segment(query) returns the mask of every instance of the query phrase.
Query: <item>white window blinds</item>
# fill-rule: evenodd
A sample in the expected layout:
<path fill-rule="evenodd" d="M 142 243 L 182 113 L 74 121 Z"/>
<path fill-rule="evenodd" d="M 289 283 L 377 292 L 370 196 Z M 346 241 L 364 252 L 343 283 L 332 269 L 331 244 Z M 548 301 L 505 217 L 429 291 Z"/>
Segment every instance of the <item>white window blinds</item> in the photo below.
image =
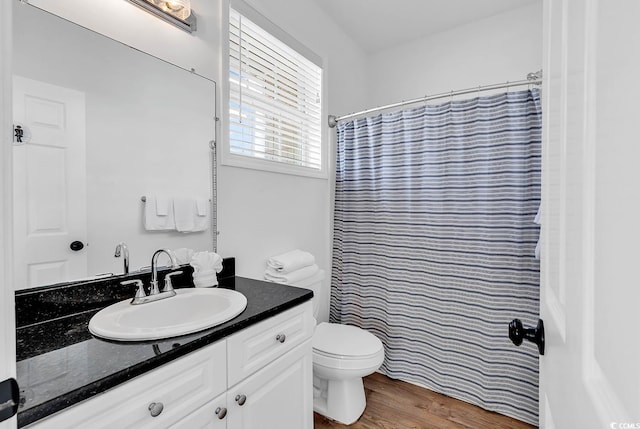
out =
<path fill-rule="evenodd" d="M 321 93 L 322 69 L 230 7 L 229 30 L 229 131 L 230 153 L 318 171 L 322 168 L 321 123 Z"/>

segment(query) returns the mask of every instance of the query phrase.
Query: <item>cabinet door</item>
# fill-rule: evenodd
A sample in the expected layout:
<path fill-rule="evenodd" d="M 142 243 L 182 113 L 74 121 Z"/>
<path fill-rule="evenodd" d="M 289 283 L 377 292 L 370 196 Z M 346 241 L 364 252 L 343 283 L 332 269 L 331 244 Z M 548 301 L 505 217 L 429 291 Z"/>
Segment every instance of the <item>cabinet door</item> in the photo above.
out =
<path fill-rule="evenodd" d="M 171 429 L 227 429 L 227 422 L 226 393 L 223 393 L 211 401 L 189 415 L 183 418 L 177 423 L 169 428 Z"/>
<path fill-rule="evenodd" d="M 313 429 L 312 364 L 311 340 L 307 340 L 302 344 L 254 374 L 228 391 L 227 397 L 228 411 L 228 429 Z"/>

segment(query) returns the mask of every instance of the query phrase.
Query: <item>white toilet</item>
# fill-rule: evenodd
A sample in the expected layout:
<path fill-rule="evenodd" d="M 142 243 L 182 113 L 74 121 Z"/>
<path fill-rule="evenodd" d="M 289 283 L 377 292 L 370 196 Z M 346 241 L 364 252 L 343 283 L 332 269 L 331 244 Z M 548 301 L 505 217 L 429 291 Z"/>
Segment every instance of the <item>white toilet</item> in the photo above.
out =
<path fill-rule="evenodd" d="M 338 422 L 349 425 L 357 421 L 364 411 L 366 403 L 362 378 L 372 373 L 378 369 L 384 360 L 384 349 L 381 341 L 371 333 L 357 327 L 323 322 L 316 326 L 313 336 L 313 365 L 314 411 Z M 313 290 L 314 294 L 313 305 L 314 317 L 317 317 L 319 306 L 319 294 L 324 276 L 322 269 L 318 274 L 308 281 L 295 285 Z"/>

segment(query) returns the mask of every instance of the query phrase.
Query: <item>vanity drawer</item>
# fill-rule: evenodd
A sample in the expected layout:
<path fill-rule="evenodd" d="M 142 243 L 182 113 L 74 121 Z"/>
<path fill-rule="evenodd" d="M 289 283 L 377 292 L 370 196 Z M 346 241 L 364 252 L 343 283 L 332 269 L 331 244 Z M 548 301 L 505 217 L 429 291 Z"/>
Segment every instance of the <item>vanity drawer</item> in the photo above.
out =
<path fill-rule="evenodd" d="M 311 300 L 304 303 L 273 317 L 241 331 L 231 336 L 227 340 L 228 366 L 228 386 L 232 386 L 284 354 L 311 337 L 313 333 L 314 325 Z"/>
<path fill-rule="evenodd" d="M 217 343 L 178 359 L 142 375 L 120 386 L 114 388 L 30 426 L 29 429 L 113 428 L 167 428 L 176 423 L 184 416 L 194 411 L 226 390 L 226 340 Z M 159 415 L 152 417 L 149 407 L 151 403 L 162 403 L 163 409 Z"/>
<path fill-rule="evenodd" d="M 177 423 L 169 428 L 171 429 L 227 429 L 227 404 L 226 393 L 221 395 L 220 395 L 197 410 L 184 417 Z"/>

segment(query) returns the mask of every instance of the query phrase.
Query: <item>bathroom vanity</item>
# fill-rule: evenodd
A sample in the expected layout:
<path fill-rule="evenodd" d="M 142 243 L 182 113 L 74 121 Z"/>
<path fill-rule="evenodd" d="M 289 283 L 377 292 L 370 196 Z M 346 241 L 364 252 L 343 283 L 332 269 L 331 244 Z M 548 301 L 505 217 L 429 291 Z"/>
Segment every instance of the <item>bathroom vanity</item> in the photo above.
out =
<path fill-rule="evenodd" d="M 237 277 L 220 279 L 220 286 L 236 290 L 246 296 L 248 303 L 244 312 L 228 322 L 197 333 L 158 341 L 127 343 L 102 340 L 88 334 L 87 323 L 98 308 L 31 324 L 18 329 L 18 380 L 21 390 L 21 404 L 18 416 L 18 426 L 32 429 L 67 428 L 245 428 L 304 429 L 313 427 L 311 338 L 314 326 L 311 303 L 312 291 L 277 284 Z M 28 307 L 38 300 L 65 300 L 65 290 L 52 293 L 40 292 L 38 297 L 25 294 L 16 297 L 18 305 Z M 66 296 L 72 302 L 79 291 L 66 290 Z"/>

